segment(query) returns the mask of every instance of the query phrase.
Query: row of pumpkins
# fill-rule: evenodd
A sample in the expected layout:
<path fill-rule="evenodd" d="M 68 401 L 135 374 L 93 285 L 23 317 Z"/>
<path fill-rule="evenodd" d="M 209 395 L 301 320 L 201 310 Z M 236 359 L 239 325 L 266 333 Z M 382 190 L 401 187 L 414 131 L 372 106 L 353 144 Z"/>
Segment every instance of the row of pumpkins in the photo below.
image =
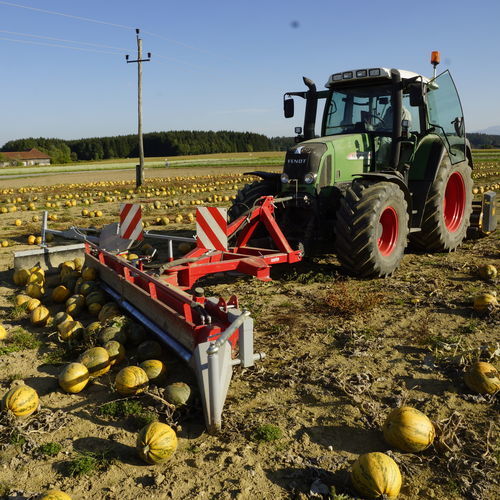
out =
<path fill-rule="evenodd" d="M 122 315 L 117 303 L 107 301 L 106 294 L 98 287 L 96 269 L 83 267 L 80 258 L 60 265 L 59 283 L 50 296 L 53 303 L 65 304 L 65 309 L 51 318 L 47 308 L 39 303 L 45 292 L 45 273 L 38 267 L 27 270 L 19 270 L 14 272 L 14 282 L 20 286 L 26 286 L 25 294 L 16 295 L 15 304 L 31 312 L 31 322 L 37 326 L 53 325 L 57 327 L 62 342 L 77 342 L 81 340 L 93 346 L 84 351 L 77 360 L 66 365 L 59 374 L 58 381 L 62 390 L 69 393 L 80 393 L 90 381 L 106 373 L 125 359 L 125 344 L 130 344 L 136 348 L 136 354 L 141 363 L 137 366 L 126 366 L 117 373 L 114 383 L 116 391 L 125 396 L 138 394 L 146 390 L 149 383 L 160 384 L 165 381 L 166 366 L 159 359 L 162 355 L 162 347 L 158 342 L 146 339 L 146 333 L 142 326 Z M 136 446 L 138 454 L 146 463 L 155 464 L 167 461 L 177 449 L 177 438 L 174 430 L 166 424 L 153 421 L 138 432 Z M 2 407 L 18 418 L 25 418 L 34 413 L 41 406 L 36 390 L 24 384 L 17 384 L 3 398 Z M 165 387 L 165 398 L 176 407 L 188 403 L 191 395 L 190 385 L 177 381 Z M 92 322 L 86 328 L 72 317 L 81 313 L 85 305 L 90 314 L 97 315 L 99 321 Z M 46 500 L 71 498 L 65 493 L 54 489 L 39 497 Z M 0 327 L 0 340 L 3 332 L 7 335 L 4 327 Z"/>
<path fill-rule="evenodd" d="M 83 390 L 91 379 L 107 373 L 112 366 L 125 360 L 125 343 L 137 344 L 137 356 L 142 362 L 137 366 L 127 366 L 119 371 L 115 379 L 115 389 L 122 395 L 133 395 L 145 390 L 149 382 L 159 383 L 165 373 L 165 365 L 156 358 L 161 356 L 161 347 L 157 342 L 145 340 L 143 328 L 122 316 L 117 304 L 108 302 L 103 292 L 98 289 L 95 269 L 82 267 L 79 260 L 62 264 L 59 278 L 61 282 L 52 293 L 52 300 L 57 303 L 65 303 L 65 311 L 55 315 L 51 323 L 57 326 L 62 341 L 74 341 L 81 337 L 90 344 L 102 344 L 87 349 L 76 362 L 69 363 L 59 374 L 59 384 L 65 392 L 77 393 Z M 351 481 L 357 491 L 368 498 L 378 498 L 383 495 L 389 498 L 397 498 L 402 484 L 402 477 L 396 462 L 385 453 L 373 452 L 360 456 L 351 467 Z M 383 426 L 384 439 L 392 446 L 402 451 L 415 453 L 427 449 L 435 439 L 435 429 L 430 419 L 416 408 L 403 407 L 392 410 Z M 155 422 L 141 429 L 137 438 L 137 450 L 140 457 L 150 464 L 162 463 L 170 458 L 177 447 L 177 438 L 174 431 L 166 424 Z M 492 394 L 500 389 L 500 376 L 492 364 L 478 361 L 472 365 L 465 375 L 465 383 L 471 390 L 483 394 Z M 35 390 L 24 385 L 9 390 L 3 401 L 4 407 L 19 417 L 25 417 L 36 411 L 39 406 L 38 396 Z M 26 286 L 27 295 L 36 291 L 32 285 L 41 286 L 45 284 L 44 272 L 38 268 L 18 272 L 13 276 L 16 284 Z M 46 311 L 40 311 L 37 298 L 17 296 L 15 301 L 26 305 L 27 310 L 32 309 L 31 320 L 36 325 L 48 324 Z M 190 395 L 190 388 L 186 384 L 178 383 L 166 387 L 167 398 L 175 405 L 186 403 Z M 80 312 L 85 303 L 90 313 L 98 316 L 99 322 L 94 322 L 86 327 L 71 318 Z"/>

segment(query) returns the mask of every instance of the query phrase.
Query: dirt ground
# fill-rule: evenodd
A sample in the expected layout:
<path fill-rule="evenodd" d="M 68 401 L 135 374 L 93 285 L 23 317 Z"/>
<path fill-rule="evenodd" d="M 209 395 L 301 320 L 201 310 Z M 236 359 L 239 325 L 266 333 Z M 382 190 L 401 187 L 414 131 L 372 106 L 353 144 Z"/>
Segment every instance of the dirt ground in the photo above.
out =
<path fill-rule="evenodd" d="M 111 387 L 120 365 L 93 382 L 79 394 L 69 395 L 58 389 L 57 374 L 78 350 L 72 352 L 62 346 L 53 329 L 32 327 L 26 318 L 12 316 L 12 297 L 17 291 L 11 280 L 12 251 L 26 249 L 25 238 L 39 226 L 31 221 L 32 211 L 0 214 L 2 236 L 13 246 L 0 249 L 0 322 L 12 331 L 20 326 L 36 340 L 36 345 L 0 355 L 0 397 L 19 379 L 39 391 L 42 407 L 38 414 L 14 426 L 3 418 L 0 422 L 0 496 L 7 498 L 31 498 L 51 486 L 66 491 L 75 499 L 256 499 L 357 498 L 347 471 L 359 454 L 375 451 L 387 452 L 398 464 L 404 477 L 400 499 L 500 499 L 498 468 L 498 399 L 471 394 L 463 382 L 464 369 L 476 358 L 498 363 L 500 336 L 499 310 L 481 316 L 472 310 L 472 297 L 480 291 L 498 291 L 498 282 L 486 282 L 477 276 L 478 265 L 492 264 L 500 268 L 500 231 L 487 238 L 466 241 L 456 252 L 445 254 L 418 253 L 409 248 L 397 273 L 388 279 L 358 280 L 344 275 L 334 255 L 316 256 L 296 265 L 273 269 L 271 283 L 233 275 L 202 282 L 207 296 L 239 296 L 240 304 L 250 310 L 255 321 L 255 351 L 267 354 L 253 369 L 235 370 L 224 411 L 222 434 L 213 437 L 205 432 L 198 398 L 174 413 L 147 394 L 134 398 L 144 413 L 113 417 L 102 413 L 106 403 L 123 399 Z M 435 422 L 439 437 L 431 448 L 417 454 L 401 453 L 385 444 L 380 427 L 391 409 L 403 405 L 415 406 Z M 172 424 L 178 433 L 179 447 L 171 460 L 164 465 L 148 466 L 137 457 L 135 447 L 136 433 L 150 414 Z M 56 187 L 62 180 L 49 177 L 30 179 L 30 186 L 39 187 L 37 205 L 59 192 L 104 191 L 96 200 L 128 187 Z M 181 380 L 195 386 L 193 374 L 172 354 L 165 350 L 163 358 L 168 367 L 166 383 Z M 53 226 L 61 229 L 71 224 L 87 224 L 78 207 L 53 209 L 60 216 Z M 242 178 L 231 179 L 227 169 L 212 169 L 209 173 L 229 183 L 214 193 L 229 194 L 244 183 Z M 74 474 L 74 462 L 91 451 L 97 459 L 97 468 L 80 475 Z M 103 208 L 104 218 L 91 220 L 97 225 L 112 220 L 119 202 L 96 202 L 91 209 Z M 105 172 L 98 180 L 132 180 L 132 172 Z M 0 189 L 26 187 L 24 180 L 0 181 Z M 186 180 L 179 182 L 177 197 L 187 199 L 208 194 L 181 193 Z M 89 183 L 88 174 L 74 174 L 64 182 Z M 188 212 L 191 205 L 165 209 L 166 213 Z M 194 229 L 193 225 L 173 224 L 172 230 Z M 61 448 L 49 454 L 48 443 L 58 443 Z M 158 212 L 147 211 L 146 220 L 154 221 Z M 79 319 L 86 325 L 95 319 L 84 314 Z M 158 198 L 153 192 L 153 197 L 139 196 L 146 204 Z M 125 363 L 136 363 L 132 349 Z M 21 227 L 12 225 L 17 217 L 24 219 Z M 171 175 L 184 175 L 178 168 Z"/>

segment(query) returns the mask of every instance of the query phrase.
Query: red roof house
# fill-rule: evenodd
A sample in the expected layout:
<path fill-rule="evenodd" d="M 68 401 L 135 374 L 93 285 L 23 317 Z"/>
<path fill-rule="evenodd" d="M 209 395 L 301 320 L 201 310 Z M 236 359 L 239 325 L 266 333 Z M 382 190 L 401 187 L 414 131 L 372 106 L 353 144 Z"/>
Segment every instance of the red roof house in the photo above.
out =
<path fill-rule="evenodd" d="M 19 152 L 0 152 L 0 166 L 7 166 L 12 163 L 16 162 L 20 163 L 25 166 L 42 164 L 43 165 L 50 165 L 51 158 L 46 154 L 34 148 L 30 150 Z"/>

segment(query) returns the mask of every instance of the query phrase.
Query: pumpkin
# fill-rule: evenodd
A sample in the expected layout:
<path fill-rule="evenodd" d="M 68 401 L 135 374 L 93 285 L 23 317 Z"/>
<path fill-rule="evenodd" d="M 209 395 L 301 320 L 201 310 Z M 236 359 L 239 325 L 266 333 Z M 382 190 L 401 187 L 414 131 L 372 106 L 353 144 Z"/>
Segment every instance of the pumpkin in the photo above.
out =
<path fill-rule="evenodd" d="M 464 380 L 468 388 L 475 392 L 482 394 L 492 394 L 500 390 L 500 374 L 492 364 L 485 362 L 478 361 L 473 364 L 465 374 Z"/>
<path fill-rule="evenodd" d="M 498 273 L 496 267 L 493 265 L 483 265 L 478 268 L 478 270 L 479 276 L 484 280 L 488 281 L 492 281 L 496 278 Z"/>
<path fill-rule="evenodd" d="M 116 340 L 112 340 L 105 343 L 103 347 L 105 348 L 108 353 L 110 361 L 111 366 L 119 363 L 125 359 L 126 352 L 124 346 Z"/>
<path fill-rule="evenodd" d="M 28 284 L 32 283 L 39 284 L 43 285 L 43 284 L 45 280 L 45 276 L 41 269 L 38 269 L 30 274 L 26 284 Z"/>
<path fill-rule="evenodd" d="M 84 281 L 94 281 L 97 277 L 97 270 L 94 268 L 89 266 L 85 266 L 82 270 L 82 277 Z"/>
<path fill-rule="evenodd" d="M 20 294 L 15 297 L 14 302 L 15 306 L 20 306 L 28 302 L 32 298 L 29 296 L 24 294 Z"/>
<path fill-rule="evenodd" d="M 425 449 L 432 444 L 435 436 L 435 430 L 434 426 L 430 420 L 425 414 L 414 408 L 410 407 L 402 407 L 393 410 L 387 418 L 383 426 L 383 432 L 385 440 L 392 446 L 406 452 L 417 452 Z"/>
<path fill-rule="evenodd" d="M 38 500 L 72 500 L 72 497 L 60 490 L 51 489 L 42 494 L 38 497 Z"/>
<path fill-rule="evenodd" d="M 0 340 L 4 340 L 7 336 L 7 332 L 4 326 L 0 324 Z"/>
<path fill-rule="evenodd" d="M 152 422 L 140 430 L 137 439 L 136 448 L 141 459 L 150 464 L 158 464 L 169 460 L 176 450 L 178 445 L 176 433 L 171 427 L 166 424 L 159 422 Z"/>
<path fill-rule="evenodd" d="M 62 340 L 72 340 L 79 337 L 83 333 L 84 329 L 82 324 L 78 321 L 66 321 L 59 324 L 58 329 Z"/>
<path fill-rule="evenodd" d="M 80 271 L 82 270 L 84 263 L 84 259 L 81 257 L 75 257 L 77 258 L 73 259 L 73 262 L 75 266 L 75 270 Z"/>
<path fill-rule="evenodd" d="M 114 302 L 109 302 L 104 305 L 103 306 L 98 315 L 98 317 L 99 321 L 103 323 L 112 318 L 120 315 L 120 310 L 118 305 Z"/>
<path fill-rule="evenodd" d="M 81 354 L 78 361 L 87 367 L 91 377 L 97 377 L 103 375 L 109 371 L 111 366 L 110 361 L 109 355 L 106 349 L 102 347 L 92 347 Z"/>
<path fill-rule="evenodd" d="M 79 294 L 75 294 L 69 298 L 66 302 L 66 312 L 73 316 L 77 316 L 81 311 L 83 307 L 85 302 L 85 298 Z"/>
<path fill-rule="evenodd" d="M 113 326 L 109 326 L 102 329 L 99 333 L 99 343 L 104 344 L 113 340 L 125 345 L 127 339 L 125 333 L 118 327 Z"/>
<path fill-rule="evenodd" d="M 127 340 L 129 344 L 133 345 L 137 345 L 141 343 L 145 340 L 147 336 L 145 328 L 140 324 L 136 323 L 130 320 L 126 326 L 126 330 Z"/>
<path fill-rule="evenodd" d="M 116 390 L 123 395 L 133 395 L 142 392 L 147 388 L 148 380 L 146 372 L 141 368 L 137 366 L 129 366 L 122 369 L 116 376 L 115 383 Z"/>
<path fill-rule="evenodd" d="M 74 362 L 65 366 L 59 375 L 58 379 L 60 387 L 66 392 L 71 393 L 78 393 L 83 390 L 89 381 L 90 375 L 88 368 L 84 364 Z"/>
<path fill-rule="evenodd" d="M 63 311 L 58 313 L 54 316 L 53 320 L 53 324 L 56 326 L 67 321 L 73 321 L 73 318 L 67 313 Z"/>
<path fill-rule="evenodd" d="M 59 265 L 59 268 L 60 272 L 67 271 L 74 271 L 76 267 L 74 262 L 72 261 L 65 261 Z"/>
<path fill-rule="evenodd" d="M 83 281 L 81 285 L 80 286 L 80 293 L 84 296 L 90 295 L 97 288 L 97 284 L 93 281 Z"/>
<path fill-rule="evenodd" d="M 84 282 L 81 288 L 81 293 L 86 297 L 85 300 L 87 307 L 94 303 L 97 303 L 103 306 L 106 302 L 106 296 L 104 292 L 100 290 L 95 290 L 96 286 L 94 282 Z"/>
<path fill-rule="evenodd" d="M 378 452 L 372 452 L 361 455 L 353 464 L 351 468 L 351 480 L 354 487 L 360 494 L 368 498 L 373 499 L 382 497 L 392 499 L 398 496 L 402 483 L 402 477 L 398 465 L 386 454 Z"/>
<path fill-rule="evenodd" d="M 26 294 L 31 297 L 34 298 L 41 299 L 45 291 L 44 287 L 42 285 L 34 283 L 32 283 L 27 285 L 26 290 Z"/>
<path fill-rule="evenodd" d="M 30 313 L 34 311 L 35 309 L 41 305 L 41 301 L 37 299 L 31 298 L 28 301 L 23 304 L 26 311 L 30 312 Z"/>
<path fill-rule="evenodd" d="M 61 303 L 66 302 L 68 298 L 69 298 L 71 293 L 69 289 L 65 286 L 63 285 L 59 285 L 53 290 L 52 295 L 52 300 L 57 303 Z"/>
<path fill-rule="evenodd" d="M 190 398 L 191 394 L 191 389 L 189 385 L 183 382 L 176 382 L 169 385 L 165 388 L 165 394 L 167 401 L 176 406 L 181 406 L 187 404 Z"/>
<path fill-rule="evenodd" d="M 87 307 L 90 314 L 94 316 L 98 316 L 102 308 L 102 305 L 98 303 L 94 303 Z"/>
<path fill-rule="evenodd" d="M 36 326 L 44 326 L 46 325 L 50 315 L 50 313 L 48 309 L 42 305 L 40 305 L 35 309 L 31 312 L 31 316 L 30 319 L 32 324 Z"/>
<path fill-rule="evenodd" d="M 139 365 L 146 373 L 150 382 L 157 384 L 163 382 L 165 378 L 166 368 L 165 364 L 162 361 L 154 359 L 144 361 Z"/>
<path fill-rule="evenodd" d="M 494 294 L 490 293 L 482 293 L 474 297 L 473 303 L 473 307 L 476 312 L 482 313 L 486 313 L 494 309 L 498 304 L 497 298 Z"/>
<path fill-rule="evenodd" d="M 39 406 L 39 398 L 35 389 L 34 389 L 24 384 L 13 388 L 3 397 L 3 407 L 7 410 L 11 412 L 17 417 L 27 417 L 36 411 Z"/>
<path fill-rule="evenodd" d="M 18 269 L 14 271 L 13 278 L 14 283 L 18 286 L 25 286 L 28 282 L 29 277 L 31 272 L 27 269 Z"/>
<path fill-rule="evenodd" d="M 162 348 L 160 343 L 152 340 L 147 341 L 143 342 L 137 347 L 137 357 L 141 360 L 156 359 L 162 357 Z"/>

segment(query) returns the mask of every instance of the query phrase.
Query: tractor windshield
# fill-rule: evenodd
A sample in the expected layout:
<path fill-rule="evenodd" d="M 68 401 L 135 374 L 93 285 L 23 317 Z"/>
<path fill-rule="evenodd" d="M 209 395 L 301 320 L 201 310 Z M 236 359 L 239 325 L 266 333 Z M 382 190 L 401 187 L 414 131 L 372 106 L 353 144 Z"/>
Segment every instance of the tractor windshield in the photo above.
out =
<path fill-rule="evenodd" d="M 333 89 L 329 96 L 325 110 L 322 135 L 333 135 L 359 132 L 374 131 L 386 135 L 391 135 L 393 128 L 393 118 L 391 102 L 392 90 L 391 84 L 386 85 L 358 86 L 354 87 Z"/>

